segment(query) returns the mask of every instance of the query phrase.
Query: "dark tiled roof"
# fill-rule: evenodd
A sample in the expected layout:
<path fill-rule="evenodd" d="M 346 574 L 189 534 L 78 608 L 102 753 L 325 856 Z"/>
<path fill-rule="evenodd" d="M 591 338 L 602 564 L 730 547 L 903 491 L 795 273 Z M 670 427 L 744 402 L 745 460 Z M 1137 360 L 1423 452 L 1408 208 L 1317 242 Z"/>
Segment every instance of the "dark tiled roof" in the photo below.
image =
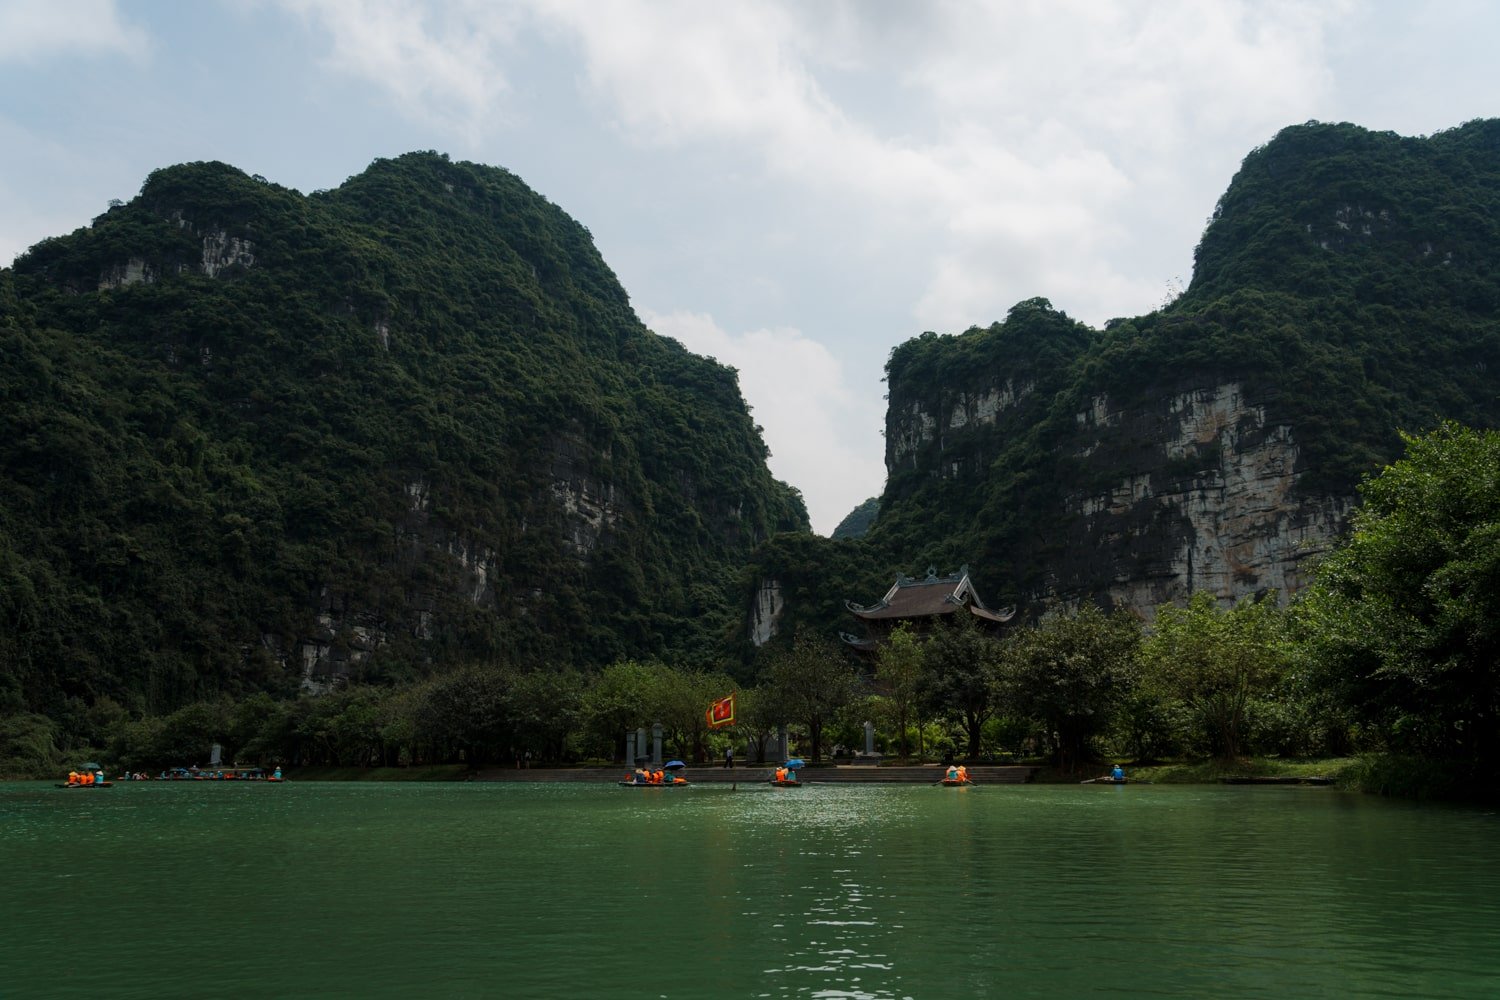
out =
<path fill-rule="evenodd" d="M 1011 615 L 1003 613 L 997 615 L 985 606 L 973 586 L 965 567 L 955 574 L 939 578 L 931 568 L 925 579 L 916 580 L 901 576 L 880 602 L 867 608 L 845 602 L 849 611 L 864 620 L 880 620 L 922 618 L 950 614 L 967 605 L 975 615 L 994 621 L 1007 621 Z"/>
<path fill-rule="evenodd" d="M 882 603 L 868 609 L 854 612 L 858 617 L 872 620 L 898 618 L 926 617 L 951 613 L 963 606 L 963 602 L 954 596 L 956 584 L 952 582 L 923 582 L 896 587 Z"/>

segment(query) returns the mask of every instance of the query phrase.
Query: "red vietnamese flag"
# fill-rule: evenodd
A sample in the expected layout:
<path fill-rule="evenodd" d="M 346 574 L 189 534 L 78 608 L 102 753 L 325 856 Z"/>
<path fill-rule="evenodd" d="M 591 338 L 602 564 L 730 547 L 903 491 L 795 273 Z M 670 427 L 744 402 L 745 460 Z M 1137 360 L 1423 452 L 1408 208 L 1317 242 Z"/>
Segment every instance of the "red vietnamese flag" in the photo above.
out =
<path fill-rule="evenodd" d="M 731 692 L 729 696 L 713 703 L 707 711 L 707 723 L 710 728 L 715 728 L 735 724 L 735 694 Z"/>

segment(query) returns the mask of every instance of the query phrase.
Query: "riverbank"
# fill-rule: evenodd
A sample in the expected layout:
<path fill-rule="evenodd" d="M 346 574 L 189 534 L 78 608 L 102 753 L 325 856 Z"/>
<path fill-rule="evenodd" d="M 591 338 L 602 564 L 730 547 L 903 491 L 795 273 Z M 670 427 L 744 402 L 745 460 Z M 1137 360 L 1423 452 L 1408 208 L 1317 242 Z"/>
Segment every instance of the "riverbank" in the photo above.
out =
<path fill-rule="evenodd" d="M 1295 761 L 1276 758 L 1248 758 L 1231 761 L 1200 760 L 1144 765 L 1122 762 L 1130 779 L 1157 784 L 1215 784 L 1234 779 L 1262 778 L 1320 780 L 1342 787 L 1360 789 L 1363 769 L 1358 758 L 1331 758 Z M 521 768 L 487 767 L 472 769 L 462 763 L 413 767 L 344 767 L 322 766 L 288 768 L 286 778 L 297 781 L 488 781 L 517 782 L 607 782 L 619 779 L 624 773 L 621 765 L 595 765 Z M 803 768 L 801 775 L 806 782 L 870 783 L 930 783 L 940 779 L 942 766 L 937 763 L 877 766 L 824 763 Z M 1082 768 L 1064 770 L 1037 762 L 1006 765 L 976 765 L 969 767 L 976 783 L 1073 784 L 1108 773 L 1113 762 L 1093 763 Z M 738 766 L 732 769 L 708 764 L 688 768 L 689 780 L 702 783 L 753 782 L 768 778 L 772 765 Z"/>
<path fill-rule="evenodd" d="M 1249 779 L 1281 779 L 1324 782 L 1346 788 L 1358 788 L 1359 759 L 1351 757 L 1299 760 L 1254 757 L 1229 760 L 1208 759 L 1141 765 L 1120 761 L 1130 780 L 1163 784 L 1207 784 L 1242 781 Z M 1050 767 L 1040 767 L 1034 780 L 1038 783 L 1068 784 L 1108 774 L 1115 761 L 1108 761 L 1065 771 Z"/>
<path fill-rule="evenodd" d="M 1239 778 L 1330 779 L 1330 783 L 1343 787 L 1380 792 L 1382 788 L 1363 788 L 1369 767 L 1358 758 L 1334 758 L 1298 761 L 1262 758 L 1251 758 L 1227 762 L 1214 760 L 1138 765 L 1122 761 L 1130 779 L 1158 784 L 1211 784 Z M 550 782 L 618 780 L 624 773 L 623 766 L 593 763 L 588 765 L 524 768 L 496 767 L 471 768 L 463 763 L 402 767 L 309 766 L 284 769 L 288 781 L 346 782 L 353 781 L 403 782 L 520 781 Z M 802 777 L 809 782 L 918 783 L 940 780 L 942 765 L 936 763 L 869 765 L 834 764 L 829 762 L 803 768 Z M 1003 765 L 973 765 L 969 768 L 977 783 L 1073 784 L 1108 773 L 1113 762 L 1097 762 L 1079 769 L 1061 770 L 1037 761 Z M 729 770 L 713 763 L 688 768 L 690 780 L 702 782 L 753 782 L 769 777 L 772 765 L 741 765 Z M 37 776 L 22 774 L 5 780 L 29 780 Z"/>

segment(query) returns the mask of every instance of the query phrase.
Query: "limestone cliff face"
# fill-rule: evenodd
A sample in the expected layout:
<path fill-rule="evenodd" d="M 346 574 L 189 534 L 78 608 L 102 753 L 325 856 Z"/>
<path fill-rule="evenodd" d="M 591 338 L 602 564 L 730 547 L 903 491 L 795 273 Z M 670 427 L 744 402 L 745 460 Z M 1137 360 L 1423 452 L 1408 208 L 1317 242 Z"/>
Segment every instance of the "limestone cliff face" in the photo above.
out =
<path fill-rule="evenodd" d="M 1154 395 L 1131 391 L 1129 402 L 1118 402 L 1108 393 L 1095 395 L 1073 414 L 1071 432 L 1054 443 L 1030 477 L 1044 482 L 1028 495 L 1043 508 L 1016 512 L 1031 528 L 1011 537 L 1004 561 L 1016 576 L 1030 579 L 1020 596 L 1031 602 L 1095 600 L 1107 605 L 1128 607 L 1149 618 L 1157 605 L 1205 590 L 1225 601 L 1274 590 L 1284 599 L 1307 583 L 1312 563 L 1345 528 L 1356 497 L 1304 490 L 1305 468 L 1294 424 L 1276 418 L 1268 404 L 1252 399 L 1239 381 L 1192 382 L 1191 378 Z M 1026 436 L 1043 411 L 1026 403 L 1033 387 L 1002 379 L 991 387 L 954 387 L 926 397 L 939 405 L 907 397 L 897 383 L 888 424 L 888 470 L 894 478 L 903 468 L 978 494 L 988 477 L 1011 472 L 993 464 L 1009 442 Z"/>
<path fill-rule="evenodd" d="M 941 416 L 928 412 L 921 402 L 914 400 L 905 405 L 905 413 L 893 424 L 894 432 L 887 437 L 887 469 L 917 466 L 919 453 L 934 442 L 941 448 L 946 435 L 965 429 L 991 425 L 1034 391 L 1034 383 L 1023 381 L 1018 385 L 1015 380 L 1006 380 L 1003 384 L 984 387 L 972 392 L 960 389 L 945 397 L 941 404 Z"/>
<path fill-rule="evenodd" d="M 1304 493 L 1299 488 L 1299 451 L 1293 426 L 1268 418 L 1266 407 L 1250 401 L 1236 382 L 1183 390 L 1152 405 L 1119 410 L 1103 395 L 1076 416 L 1079 436 L 1071 451 L 1082 464 L 1117 468 L 1116 479 L 1106 490 L 1064 495 L 1063 504 L 1070 543 L 1060 562 L 1058 585 L 1107 597 L 1109 603 L 1149 612 L 1158 605 L 1205 589 L 1225 601 L 1274 589 L 1285 598 L 1307 582 L 1309 565 L 1344 528 L 1355 498 Z M 1131 456 L 1122 470 L 1104 457 L 1123 452 Z"/>
<path fill-rule="evenodd" d="M 780 621 L 785 606 L 779 581 L 774 579 L 764 579 L 757 590 L 750 617 L 750 641 L 756 647 L 760 647 L 770 640 L 777 634 Z"/>

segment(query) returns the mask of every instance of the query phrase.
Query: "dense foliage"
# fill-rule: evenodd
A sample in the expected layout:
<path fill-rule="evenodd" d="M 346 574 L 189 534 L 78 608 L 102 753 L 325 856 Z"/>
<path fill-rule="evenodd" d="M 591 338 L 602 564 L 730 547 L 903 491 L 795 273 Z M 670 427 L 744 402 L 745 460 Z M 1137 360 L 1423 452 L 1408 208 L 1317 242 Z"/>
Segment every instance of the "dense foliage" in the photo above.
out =
<path fill-rule="evenodd" d="M 863 537 L 877 518 L 879 511 L 879 497 L 871 497 L 854 508 L 835 528 L 829 537 L 836 539 Z"/>
<path fill-rule="evenodd" d="M 318 683 L 412 681 L 471 662 L 492 661 L 525 667 L 599 666 L 626 657 L 665 657 L 707 667 L 719 658 L 740 614 L 732 588 L 750 548 L 783 529 L 806 529 L 801 497 L 766 472 L 766 449 L 739 393 L 735 372 L 644 329 L 586 231 L 508 172 L 425 153 L 378 161 L 337 189 L 305 196 L 216 162 L 155 171 L 138 196 L 70 235 L 42 242 L 0 274 L 0 669 L 0 712 L 39 712 L 75 736 L 89 731 L 85 714 L 102 699 L 155 716 L 220 695 L 292 694 L 307 668 Z M 46 740 L 24 717 L 13 739 Z"/>
<path fill-rule="evenodd" d="M 1044 595 L 1084 600 L 1104 589 L 1120 568 L 1079 551 L 1078 526 L 1064 513 L 1077 498 L 1105 492 L 1129 476 L 1149 473 L 1162 484 L 1217 468 L 1217 451 L 1211 448 L 1161 466 L 1146 426 L 1094 450 L 1079 424 L 1097 400 L 1107 400 L 1111 412 L 1150 412 L 1183 391 L 1233 382 L 1266 411 L 1267 424 L 1294 428 L 1299 492 L 1352 498 L 1360 475 L 1400 454 L 1400 430 L 1420 433 L 1450 419 L 1475 427 L 1500 426 L 1500 396 L 1493 390 L 1500 352 L 1500 121 L 1477 121 L 1428 138 L 1406 138 L 1345 125 L 1311 123 L 1287 129 L 1248 156 L 1216 208 L 1197 249 L 1194 277 L 1185 294 L 1159 311 L 1090 329 L 1038 298 L 1019 303 L 1002 322 L 952 335 L 926 333 L 895 348 L 888 359 L 887 486 L 865 540 L 881 564 L 970 566 L 982 592 L 999 604 L 1031 604 Z M 919 414 L 942 417 L 966 408 L 971 418 L 916 435 Z M 973 419 L 981 402 L 1000 411 L 987 419 Z"/>
<path fill-rule="evenodd" d="M 661 722 L 668 753 L 700 764 L 747 740 L 761 763 L 776 730 L 790 729 L 793 750 L 819 759 L 831 743 L 858 747 L 864 720 L 877 724 L 876 747 L 899 756 L 965 753 L 971 759 L 1047 759 L 1068 772 L 1090 773 L 1102 756 L 1147 763 L 1169 757 L 1315 756 L 1355 751 L 1373 755 L 1358 779 L 1374 790 L 1483 795 L 1500 760 L 1500 696 L 1495 621 L 1500 620 L 1500 433 L 1449 426 L 1409 440 L 1407 456 L 1367 480 L 1354 533 L 1327 559 L 1315 583 L 1284 609 L 1271 594 L 1225 606 L 1201 591 L 1184 606 L 1162 605 L 1149 629 L 1123 610 L 1107 615 L 1091 606 L 1049 616 L 995 639 L 964 618 L 922 636 L 898 627 L 870 672 L 854 666 L 846 651 L 803 628 L 769 648 L 762 681 L 739 689 L 740 712 L 733 728 L 709 732 L 703 708 L 737 687 L 729 675 L 649 661 L 621 660 L 597 672 L 521 670 L 506 664 L 467 665 L 404 688 L 352 686 L 322 697 L 280 701 L 265 695 L 195 702 L 166 715 L 137 718 L 106 697 L 93 704 L 80 724 L 87 742 L 64 747 L 57 723 L 33 713 L 0 719 L 0 774 L 57 768 L 83 755 L 133 770 L 197 762 L 212 742 L 245 762 L 361 765 L 460 762 L 475 766 L 515 764 L 523 753 L 540 762 L 621 758 L 623 733 Z"/>
<path fill-rule="evenodd" d="M 1472 430 L 1449 424 L 1422 437 L 1408 437 L 1406 456 L 1362 484 L 1363 503 L 1349 540 L 1327 560 L 1295 612 L 1303 666 L 1312 685 L 1346 708 L 1366 739 L 1391 752 L 1456 763 L 1463 774 L 1492 786 L 1496 766 L 1500 766 L 1500 432 Z"/>

